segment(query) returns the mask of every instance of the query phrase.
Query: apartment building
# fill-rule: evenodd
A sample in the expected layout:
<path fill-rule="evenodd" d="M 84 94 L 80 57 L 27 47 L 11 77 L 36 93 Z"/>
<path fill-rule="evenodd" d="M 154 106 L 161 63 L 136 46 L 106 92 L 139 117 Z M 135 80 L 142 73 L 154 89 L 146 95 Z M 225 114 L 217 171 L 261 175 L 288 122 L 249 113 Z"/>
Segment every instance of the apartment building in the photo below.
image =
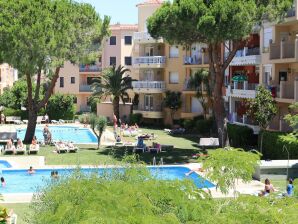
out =
<path fill-rule="evenodd" d="M 169 125 L 172 120 L 170 115 L 170 111 L 163 105 L 166 90 L 182 92 L 182 108 L 175 115 L 174 119 L 185 118 L 192 118 L 203 113 L 203 109 L 201 104 L 195 96 L 195 90 L 189 87 L 189 79 L 198 69 L 203 68 L 208 69 L 208 58 L 205 52 L 205 44 L 195 43 L 191 46 L 185 47 L 175 45 L 171 46 L 162 39 L 153 39 L 148 32 L 146 22 L 149 17 L 161 6 L 162 1 L 158 0 L 149 0 L 137 5 L 138 9 L 138 32 L 134 32 L 134 37 L 135 49 L 133 63 L 134 71 L 138 81 L 133 82 L 133 88 L 136 95 L 132 113 L 141 113 L 144 119 L 151 121 L 161 121 Z"/>
<path fill-rule="evenodd" d="M 284 116 L 289 113 L 288 107 L 291 103 L 298 102 L 298 22 L 297 3 L 296 0 L 293 6 L 288 12 L 287 17 L 284 22 L 277 24 L 264 23 L 264 28 L 260 31 L 261 38 L 260 45 L 262 52 L 262 65 L 260 69 L 262 75 L 259 82 L 271 89 L 273 95 L 277 103 L 278 109 L 278 113 L 269 127 L 275 130 L 286 131 L 290 130 L 289 125 L 284 121 Z"/>
<path fill-rule="evenodd" d="M 259 126 L 250 118 L 247 115 L 246 101 L 249 99 L 255 98 L 256 94 L 256 90 L 259 84 L 260 74 L 261 57 L 260 52 L 260 37 L 259 32 L 251 34 L 245 46 L 241 49 L 237 51 L 234 58 L 231 62 L 226 72 L 225 76 L 226 96 L 228 116 L 229 122 L 234 123 L 240 125 L 244 125 L 249 127 L 253 129 L 255 134 L 258 134 L 260 130 Z M 229 46 L 227 44 L 225 47 L 225 51 L 228 51 Z"/>
<path fill-rule="evenodd" d="M 63 67 L 60 69 L 59 78 L 56 84 L 54 89 L 54 93 L 70 94 L 75 95 L 75 100 L 76 108 L 77 112 L 90 112 L 91 110 L 88 100 L 92 94 L 91 84 L 93 83 L 94 79 L 100 77 L 102 69 L 101 64 L 98 60 L 97 62 L 91 65 L 76 65 L 69 62 L 65 62 Z"/>
<path fill-rule="evenodd" d="M 18 80 L 18 71 L 10 66 L 6 63 L 0 65 L 0 95 L 2 94 L 5 88 L 9 88 L 12 87 L 14 82 Z"/>

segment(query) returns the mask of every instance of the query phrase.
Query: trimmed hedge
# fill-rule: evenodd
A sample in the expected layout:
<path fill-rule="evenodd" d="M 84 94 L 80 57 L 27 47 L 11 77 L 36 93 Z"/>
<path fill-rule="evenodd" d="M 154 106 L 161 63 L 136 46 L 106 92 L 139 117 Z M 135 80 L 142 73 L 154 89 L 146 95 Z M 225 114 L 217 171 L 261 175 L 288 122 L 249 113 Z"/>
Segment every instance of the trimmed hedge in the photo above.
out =
<path fill-rule="evenodd" d="M 252 129 L 246 126 L 244 126 L 233 124 L 228 123 L 227 125 L 227 129 L 229 141 L 231 146 L 233 147 L 242 148 L 246 148 L 249 146 L 256 146 L 257 144 L 257 136 L 255 135 L 254 134 Z"/>
<path fill-rule="evenodd" d="M 196 131 L 200 134 L 207 134 L 211 132 L 213 127 L 214 121 L 211 117 L 210 119 L 201 120 L 197 120 L 195 123 L 195 127 Z"/>
<path fill-rule="evenodd" d="M 263 159 L 280 160 L 284 159 L 288 159 L 287 151 L 283 151 L 284 144 L 286 146 L 289 152 L 290 158 L 291 159 L 298 159 L 298 139 L 294 137 L 291 141 L 284 137 L 288 134 L 280 132 L 265 131 L 262 131 L 259 136 L 259 147 L 260 145 L 261 134 L 263 134 L 263 148 L 262 152 L 263 156 Z"/>

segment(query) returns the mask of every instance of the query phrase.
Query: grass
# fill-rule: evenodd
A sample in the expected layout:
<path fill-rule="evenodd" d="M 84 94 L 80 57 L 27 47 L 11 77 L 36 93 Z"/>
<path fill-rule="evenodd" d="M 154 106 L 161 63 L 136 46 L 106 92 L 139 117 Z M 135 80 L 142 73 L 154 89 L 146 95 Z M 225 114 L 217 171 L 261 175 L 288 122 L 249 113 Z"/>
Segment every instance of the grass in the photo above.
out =
<path fill-rule="evenodd" d="M 96 146 L 82 145 L 78 153 L 69 153 L 61 154 L 53 153 L 54 147 L 47 146 L 40 149 L 38 156 L 44 156 L 45 158 L 46 165 L 94 165 L 115 164 L 119 164 L 125 156 L 133 154 L 132 147 L 101 147 L 98 151 Z M 155 141 L 161 144 L 168 144 L 176 146 L 173 150 L 164 152 L 157 154 L 143 153 L 139 155 L 139 159 L 147 164 L 151 164 L 154 156 L 159 162 L 161 157 L 162 157 L 165 164 L 179 164 L 183 163 L 196 162 L 196 160 L 192 159 L 192 155 L 198 153 L 199 149 L 196 145 L 197 142 L 198 144 L 199 136 L 187 134 L 183 135 L 177 135 L 173 136 L 166 133 L 162 130 L 147 128 L 142 128 L 142 133 L 153 133 L 158 136 Z M 136 142 L 135 137 L 123 137 L 123 142 Z M 146 146 L 152 145 L 152 141 L 145 141 Z M 19 157 L 23 155 L 15 155 Z M 111 127 L 107 128 L 111 130 Z"/>
<path fill-rule="evenodd" d="M 1 203 L 1 206 L 3 206 L 8 209 L 8 212 L 11 209 L 13 209 L 14 213 L 15 213 L 19 216 L 18 217 L 17 223 L 20 224 L 25 224 L 28 222 L 25 222 L 26 219 L 30 213 L 30 207 L 29 209 L 30 204 L 26 203 L 19 204 L 5 204 Z"/>

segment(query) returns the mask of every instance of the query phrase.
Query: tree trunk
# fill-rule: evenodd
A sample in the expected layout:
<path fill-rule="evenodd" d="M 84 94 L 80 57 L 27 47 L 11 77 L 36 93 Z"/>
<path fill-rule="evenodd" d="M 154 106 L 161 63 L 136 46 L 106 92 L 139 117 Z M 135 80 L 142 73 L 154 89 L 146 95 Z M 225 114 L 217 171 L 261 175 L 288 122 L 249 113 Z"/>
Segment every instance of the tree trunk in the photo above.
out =
<path fill-rule="evenodd" d="M 116 114 L 117 120 L 117 124 L 120 118 L 119 115 L 120 117 L 119 106 L 119 99 L 120 101 L 119 97 L 114 97 L 113 102 L 113 109 L 115 116 Z"/>
<path fill-rule="evenodd" d="M 37 119 L 37 111 L 35 110 L 29 110 L 29 114 L 28 123 L 25 136 L 24 142 L 25 144 L 29 144 L 31 143 L 34 136 L 36 127 Z"/>

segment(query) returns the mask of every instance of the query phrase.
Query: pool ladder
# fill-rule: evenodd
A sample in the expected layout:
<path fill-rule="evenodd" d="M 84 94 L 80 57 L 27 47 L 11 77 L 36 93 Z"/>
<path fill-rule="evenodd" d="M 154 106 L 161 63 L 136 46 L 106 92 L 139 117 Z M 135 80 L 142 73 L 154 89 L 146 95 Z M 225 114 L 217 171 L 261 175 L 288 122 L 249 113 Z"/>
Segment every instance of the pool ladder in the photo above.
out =
<path fill-rule="evenodd" d="M 163 160 L 163 158 L 161 157 L 159 162 L 158 165 L 160 166 L 164 165 Z M 156 157 L 153 157 L 152 165 L 155 166 L 157 165 L 156 161 Z"/>

